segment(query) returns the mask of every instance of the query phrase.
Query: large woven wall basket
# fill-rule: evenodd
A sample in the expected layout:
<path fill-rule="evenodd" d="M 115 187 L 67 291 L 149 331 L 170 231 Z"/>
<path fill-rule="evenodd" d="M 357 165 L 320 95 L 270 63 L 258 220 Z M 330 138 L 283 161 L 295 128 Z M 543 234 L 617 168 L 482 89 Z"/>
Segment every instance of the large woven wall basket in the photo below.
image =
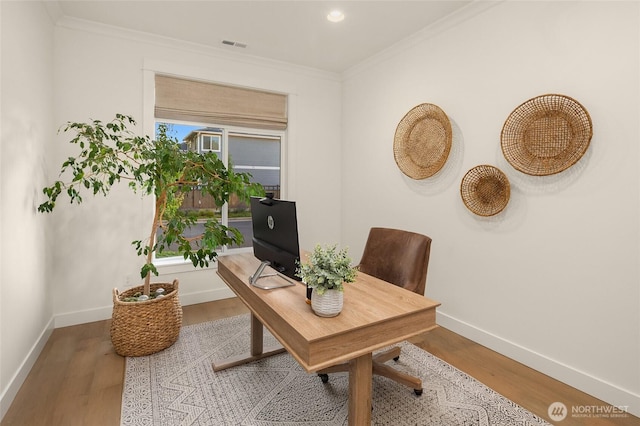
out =
<path fill-rule="evenodd" d="M 122 356 L 146 356 L 160 351 L 169 347 L 174 344 L 179 336 L 183 314 L 178 295 L 178 280 L 174 280 L 173 283 L 161 283 L 151 284 L 151 291 L 155 291 L 158 287 L 163 287 L 166 292 L 166 296 L 145 301 L 137 302 L 125 302 L 120 299 L 131 296 L 138 292 L 142 292 L 143 286 L 135 287 L 120 294 L 114 288 L 113 297 L 114 307 L 113 305 L 112 322 L 110 332 L 113 345 L 117 353 Z"/>
<path fill-rule="evenodd" d="M 438 172 L 444 165 L 450 153 L 452 140 L 452 128 L 449 119 L 442 109 L 433 104 L 423 103 L 411 109 L 402 119 L 397 126 L 394 138 L 394 158 L 401 171 L 410 178 L 418 180 L 428 178 Z"/>
<path fill-rule="evenodd" d="M 501 134 L 501 146 L 505 158 L 514 168 L 526 174 L 537 176 L 551 175 L 562 172 L 576 163 L 585 153 L 590 143 L 592 136 L 592 124 L 590 116 L 584 107 L 574 99 L 564 95 L 556 94 L 547 94 L 530 99 L 519 106 L 511 113 L 504 124 Z"/>
<path fill-rule="evenodd" d="M 510 197 L 510 184 L 506 175 L 496 167 L 488 165 L 479 165 L 469 170 L 462 179 L 460 190 L 462 199 L 466 207 L 472 212 L 481 216 L 492 216 L 501 212 L 508 204 Z"/>

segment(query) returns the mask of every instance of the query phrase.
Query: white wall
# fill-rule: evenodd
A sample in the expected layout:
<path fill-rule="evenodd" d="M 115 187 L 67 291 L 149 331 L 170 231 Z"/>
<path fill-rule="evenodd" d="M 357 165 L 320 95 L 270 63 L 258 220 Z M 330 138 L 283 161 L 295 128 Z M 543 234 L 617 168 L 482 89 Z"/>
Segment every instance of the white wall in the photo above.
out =
<path fill-rule="evenodd" d="M 113 191 L 109 198 L 87 196 L 80 207 L 61 201 L 50 216 L 35 212 L 42 199 L 41 188 L 58 178 L 59 166 L 72 152 L 69 135 L 56 135 L 57 129 L 67 121 L 110 120 L 117 112 L 135 116 L 141 133 L 153 134 L 153 73 L 157 71 L 225 83 L 288 93 L 290 125 L 287 131 L 286 198 L 299 200 L 300 243 L 304 247 L 319 241 L 340 241 L 339 187 L 340 167 L 334 153 L 340 151 L 340 76 L 167 40 L 148 37 L 90 23 L 63 19 L 54 27 L 47 13 L 58 19 L 56 5 L 37 2 L 0 2 L 2 17 L 2 83 L 1 216 L 0 373 L 1 419 L 54 327 L 58 327 L 110 318 L 113 288 L 137 285 L 141 263 L 130 242 L 147 236 L 151 217 L 151 200 L 128 192 L 125 185 Z M 161 280 L 181 279 L 181 303 L 186 304 L 233 296 L 215 273 L 215 267 L 203 271 L 179 264 L 161 266 Z M 325 226 L 315 226 L 320 215 Z"/>
<path fill-rule="evenodd" d="M 288 134 L 289 198 L 298 200 L 302 247 L 341 240 L 357 259 L 370 225 L 395 226 L 426 233 L 434 238 L 426 295 L 443 302 L 439 323 L 615 404 L 628 406 L 638 416 L 640 387 L 639 200 L 639 14 L 637 2 L 503 2 L 477 16 L 450 20 L 347 72 L 342 88 L 338 76 L 141 36 L 78 21 L 65 21 L 53 29 L 40 2 L 0 2 L 2 29 L 2 144 L 0 150 L 0 393 L 3 415 L 56 319 L 57 327 L 110 317 L 112 288 L 136 281 L 139 262 L 128 242 L 145 235 L 150 203 L 122 189 L 109 199 L 90 199 L 80 207 L 60 205 L 50 217 L 36 214 L 40 188 L 57 175 L 57 166 L 69 153 L 65 136 L 54 137 L 56 128 L 68 120 L 108 119 L 118 112 L 134 115 L 146 131 L 150 130 L 149 75 L 157 71 L 291 93 L 291 125 Z M 590 150 L 577 165 L 557 176 L 536 179 L 515 171 L 500 154 L 499 137 L 503 121 L 518 104 L 532 97 L 553 91 L 577 98 L 590 111 L 595 131 Z M 450 115 L 454 129 L 454 147 L 447 165 L 437 176 L 418 183 L 401 175 L 393 160 L 392 145 L 396 124 L 411 107 L 423 102 L 437 103 Z M 512 184 L 512 199 L 504 213 L 484 220 L 467 211 L 459 197 L 459 183 L 466 170 L 486 162 L 505 170 Z M 166 266 L 163 279 L 180 278 L 183 304 L 227 295 L 213 269 L 195 272 L 179 266 Z M 341 171 L 333 153 L 341 149 L 343 154 Z"/>
<path fill-rule="evenodd" d="M 40 190 L 45 181 L 45 157 L 54 132 L 52 75 L 53 67 L 53 25 L 43 5 L 38 2 L 0 2 L 1 28 L 1 78 L 0 211 L 0 419 L 4 414 L 38 355 L 53 326 L 52 294 L 50 290 L 47 227 L 51 222 L 36 212 Z"/>
<path fill-rule="evenodd" d="M 639 4 L 635 2 L 502 2 L 476 16 L 459 15 L 457 26 L 432 28 L 349 71 L 343 84 L 343 243 L 361 251 L 369 226 L 398 227 L 424 233 L 433 238 L 426 295 L 442 302 L 437 321 L 443 325 L 611 403 L 629 407 L 637 416 L 640 412 L 639 173 Z M 576 166 L 554 177 L 530 177 L 509 166 L 500 151 L 500 132 L 508 114 L 522 102 L 547 92 L 571 96 L 583 104 L 593 119 L 594 133 L 588 152 Z M 454 129 L 453 150 L 447 164 L 435 177 L 415 182 L 402 174 L 393 160 L 393 137 L 398 122 L 414 106 L 424 102 L 437 104 L 448 114 Z M 467 211 L 460 197 L 460 181 L 468 169 L 480 164 L 494 164 L 506 173 L 511 183 L 511 200 L 505 211 L 493 218 L 482 218 Z"/>
<path fill-rule="evenodd" d="M 193 45 L 158 39 L 76 20 L 62 20 L 55 29 L 55 123 L 91 119 L 110 120 L 117 112 L 131 115 L 138 120 L 140 132 L 153 134 L 153 72 L 170 73 L 187 77 L 275 91 L 289 94 L 289 115 L 291 124 L 287 130 L 286 189 L 285 197 L 299 202 L 300 243 L 304 247 L 323 240 L 340 241 L 339 189 L 340 167 L 334 155 L 340 150 L 340 81 L 338 75 L 226 53 Z M 139 270 L 143 260 L 137 257 L 130 242 L 147 236 L 152 213 L 150 199 L 143 200 L 123 186 L 106 198 L 86 196 L 82 206 L 71 206 L 59 202 L 54 214 L 56 248 L 53 277 L 56 287 L 54 306 L 57 326 L 108 318 L 111 313 L 111 289 L 117 287 L 123 289 L 126 283 L 140 284 Z M 181 301 L 185 304 L 232 296 L 232 292 L 218 279 L 214 269 L 202 270 L 174 265 L 162 268 L 160 280 L 181 279 Z M 59 165 L 71 153 L 68 135 L 63 134 L 50 147 L 52 165 Z M 324 226 L 316 226 L 319 216 Z"/>

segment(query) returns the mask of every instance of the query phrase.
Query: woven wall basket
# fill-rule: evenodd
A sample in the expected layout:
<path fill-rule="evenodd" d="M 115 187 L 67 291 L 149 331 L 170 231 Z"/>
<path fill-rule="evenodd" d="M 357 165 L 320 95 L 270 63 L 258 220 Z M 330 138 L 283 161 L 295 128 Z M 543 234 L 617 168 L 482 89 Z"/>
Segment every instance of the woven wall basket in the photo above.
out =
<path fill-rule="evenodd" d="M 502 211 L 508 203 L 510 198 L 510 184 L 505 174 L 496 167 L 488 165 L 479 165 L 469 170 L 462 179 L 460 191 L 462 199 L 466 207 L 475 214 L 482 216 L 490 216 L 495 215 Z"/>
<path fill-rule="evenodd" d="M 151 292 L 160 287 L 165 288 L 166 296 L 141 302 L 122 302 L 121 298 L 133 296 L 137 292 L 143 292 L 143 286 L 135 287 L 120 294 L 116 288 L 113 293 L 113 308 L 111 330 L 111 339 L 116 352 L 122 356 L 144 356 L 158 352 L 172 345 L 177 340 L 182 323 L 182 310 L 178 296 L 178 280 L 174 280 L 172 284 L 166 283 L 151 284 Z"/>
<path fill-rule="evenodd" d="M 592 136 L 592 123 L 589 115 L 582 105 L 575 100 L 567 96 L 556 94 L 549 94 L 533 98 L 518 106 L 509 116 L 504 124 L 501 134 L 501 147 L 506 160 L 516 169 L 524 173 L 537 176 L 552 175 L 563 171 L 575 164 L 587 150 Z"/>
<path fill-rule="evenodd" d="M 444 111 L 434 104 L 423 103 L 410 110 L 399 123 L 396 129 L 394 140 L 394 158 L 401 171 L 410 178 L 417 179 L 423 179 L 431 176 L 438 172 L 444 165 L 451 150 L 452 136 L 452 129 L 450 121 Z"/>

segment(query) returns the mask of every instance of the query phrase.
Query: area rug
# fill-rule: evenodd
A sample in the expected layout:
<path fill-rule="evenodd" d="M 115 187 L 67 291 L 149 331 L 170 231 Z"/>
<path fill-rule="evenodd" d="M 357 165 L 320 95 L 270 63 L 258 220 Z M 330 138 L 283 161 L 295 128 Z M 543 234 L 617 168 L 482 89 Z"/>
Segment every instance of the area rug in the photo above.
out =
<path fill-rule="evenodd" d="M 151 356 L 127 358 L 121 416 L 121 426 L 159 425 L 236 426 L 242 425 L 271 426 L 334 426 L 347 425 L 348 407 L 348 374 L 342 373 L 332 374 L 326 385 L 314 374 L 308 374 L 286 353 L 218 372 L 212 371 L 212 360 L 239 354 L 249 348 L 250 324 L 249 315 L 245 314 L 211 322 L 183 327 L 178 340 L 172 347 Z M 422 378 L 424 393 L 419 397 L 410 389 L 383 377 L 374 376 L 372 402 L 372 424 L 394 426 L 440 425 L 463 426 L 550 426 L 545 421 L 450 365 L 408 342 L 401 342 L 402 352 L 399 362 L 389 361 L 393 366 Z M 265 329 L 265 344 L 277 343 Z"/>

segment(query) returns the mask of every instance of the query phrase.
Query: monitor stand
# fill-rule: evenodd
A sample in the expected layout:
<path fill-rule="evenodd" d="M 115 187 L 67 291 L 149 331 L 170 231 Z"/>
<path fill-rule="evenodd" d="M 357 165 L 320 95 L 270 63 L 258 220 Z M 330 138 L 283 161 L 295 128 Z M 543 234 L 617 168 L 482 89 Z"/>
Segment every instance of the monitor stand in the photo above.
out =
<path fill-rule="evenodd" d="M 270 266 L 270 261 L 262 261 L 253 275 L 249 276 L 249 280 L 250 284 L 256 287 L 263 289 L 271 289 L 285 287 L 290 286 L 294 286 L 296 283 L 285 276 L 277 272 L 272 273 L 268 274 L 264 274 L 265 267 Z M 281 277 L 282 281 L 274 282 L 272 279 L 268 284 L 262 285 L 257 281 L 261 278 L 267 277 L 271 277 L 274 276 Z"/>

